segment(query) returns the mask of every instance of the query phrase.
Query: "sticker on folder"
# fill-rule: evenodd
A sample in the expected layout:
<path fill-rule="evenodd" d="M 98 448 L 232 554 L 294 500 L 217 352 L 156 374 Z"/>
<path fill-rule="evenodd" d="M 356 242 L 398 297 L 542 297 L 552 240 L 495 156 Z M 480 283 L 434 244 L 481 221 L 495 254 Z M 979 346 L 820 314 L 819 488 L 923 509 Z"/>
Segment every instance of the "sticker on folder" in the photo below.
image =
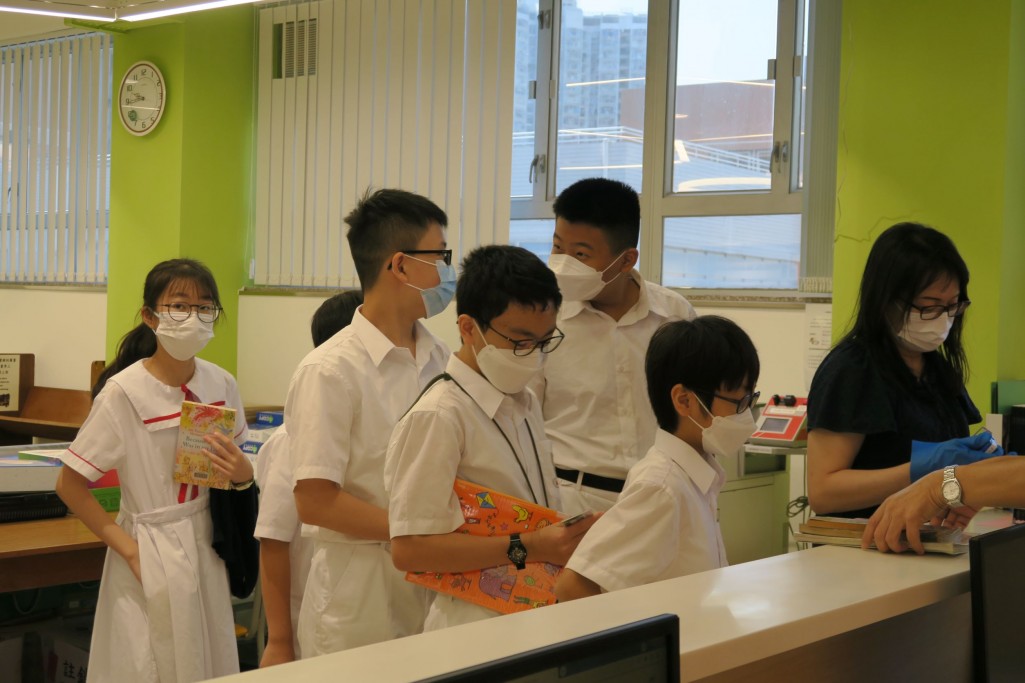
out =
<path fill-rule="evenodd" d="M 408 572 L 406 580 L 445 594 L 507 614 L 555 604 L 555 581 L 563 567 L 549 563 L 527 562 L 524 570 L 518 570 L 510 563 L 480 570 L 448 573 L 432 572 Z M 456 531 L 477 536 L 504 536 L 540 530 L 561 520 L 560 514 L 548 508 L 491 490 L 457 478 L 454 488 L 462 510 L 464 522 Z"/>

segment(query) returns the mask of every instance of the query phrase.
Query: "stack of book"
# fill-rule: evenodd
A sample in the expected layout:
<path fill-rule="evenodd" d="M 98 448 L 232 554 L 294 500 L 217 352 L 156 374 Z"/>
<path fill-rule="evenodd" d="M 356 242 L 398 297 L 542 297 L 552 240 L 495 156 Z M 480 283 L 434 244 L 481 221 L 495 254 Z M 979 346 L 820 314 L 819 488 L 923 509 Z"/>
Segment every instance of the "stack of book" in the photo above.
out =
<path fill-rule="evenodd" d="M 819 544 L 859 547 L 868 519 L 860 518 L 847 518 L 823 516 L 815 516 L 799 526 L 800 531 L 795 534 L 795 541 Z M 926 552 L 954 555 L 962 554 L 968 552 L 968 538 L 959 529 L 927 525 L 921 526 L 919 532 L 923 547 Z M 902 541 L 906 544 L 906 538 L 902 533 Z"/>

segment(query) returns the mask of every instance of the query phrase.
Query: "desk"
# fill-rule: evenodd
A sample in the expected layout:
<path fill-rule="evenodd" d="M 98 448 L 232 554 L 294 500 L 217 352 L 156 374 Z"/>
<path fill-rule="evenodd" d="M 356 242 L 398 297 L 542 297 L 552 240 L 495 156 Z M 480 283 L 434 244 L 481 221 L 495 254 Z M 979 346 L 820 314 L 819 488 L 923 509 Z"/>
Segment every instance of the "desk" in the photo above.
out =
<path fill-rule="evenodd" d="M 62 518 L 0 524 L 0 593 L 100 579 L 106 552 L 106 545 L 75 516 L 67 516 Z M 113 519 L 117 513 L 111 513 Z"/>
<path fill-rule="evenodd" d="M 332 680 L 343 674 L 348 679 L 400 683 L 436 675 L 666 612 L 680 615 L 681 680 L 722 683 L 736 681 L 830 681 L 834 683 L 873 681 L 971 681 L 971 626 L 968 557 L 891 555 L 851 548 L 823 546 L 581 600 L 420 635 L 225 678 L 223 683 L 260 683 Z"/>

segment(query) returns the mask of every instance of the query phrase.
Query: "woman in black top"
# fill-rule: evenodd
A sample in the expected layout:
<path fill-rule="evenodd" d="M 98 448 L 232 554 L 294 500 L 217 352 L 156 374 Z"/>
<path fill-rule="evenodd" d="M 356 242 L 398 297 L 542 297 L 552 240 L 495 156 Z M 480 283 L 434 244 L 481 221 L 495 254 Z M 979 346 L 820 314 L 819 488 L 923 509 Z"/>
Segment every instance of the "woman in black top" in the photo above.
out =
<path fill-rule="evenodd" d="M 854 326 L 820 364 L 809 393 L 808 498 L 815 513 L 867 518 L 884 499 L 930 471 L 951 464 L 963 464 L 985 457 L 990 438 L 985 433 L 968 440 L 969 426 L 982 418 L 966 392 L 967 362 L 961 340 L 964 313 L 968 305 L 968 268 L 950 239 L 938 231 L 916 223 L 900 223 L 883 232 L 873 246 L 864 271 Z"/>

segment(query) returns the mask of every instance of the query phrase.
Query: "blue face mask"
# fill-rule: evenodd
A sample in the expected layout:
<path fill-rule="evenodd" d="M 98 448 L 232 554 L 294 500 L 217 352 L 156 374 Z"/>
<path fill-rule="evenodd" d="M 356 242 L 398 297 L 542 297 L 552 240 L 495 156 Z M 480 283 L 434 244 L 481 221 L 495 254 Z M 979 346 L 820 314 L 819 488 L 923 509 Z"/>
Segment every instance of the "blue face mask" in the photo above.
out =
<path fill-rule="evenodd" d="M 420 291 L 425 307 L 425 318 L 430 318 L 444 311 L 451 302 L 454 297 L 456 286 L 456 272 L 454 266 L 446 265 L 444 261 L 439 259 L 434 263 L 438 270 L 440 281 L 438 285 L 428 288 L 421 288 L 406 282 L 405 284 Z M 411 256 L 407 257 L 424 263 L 431 263 Z"/>

